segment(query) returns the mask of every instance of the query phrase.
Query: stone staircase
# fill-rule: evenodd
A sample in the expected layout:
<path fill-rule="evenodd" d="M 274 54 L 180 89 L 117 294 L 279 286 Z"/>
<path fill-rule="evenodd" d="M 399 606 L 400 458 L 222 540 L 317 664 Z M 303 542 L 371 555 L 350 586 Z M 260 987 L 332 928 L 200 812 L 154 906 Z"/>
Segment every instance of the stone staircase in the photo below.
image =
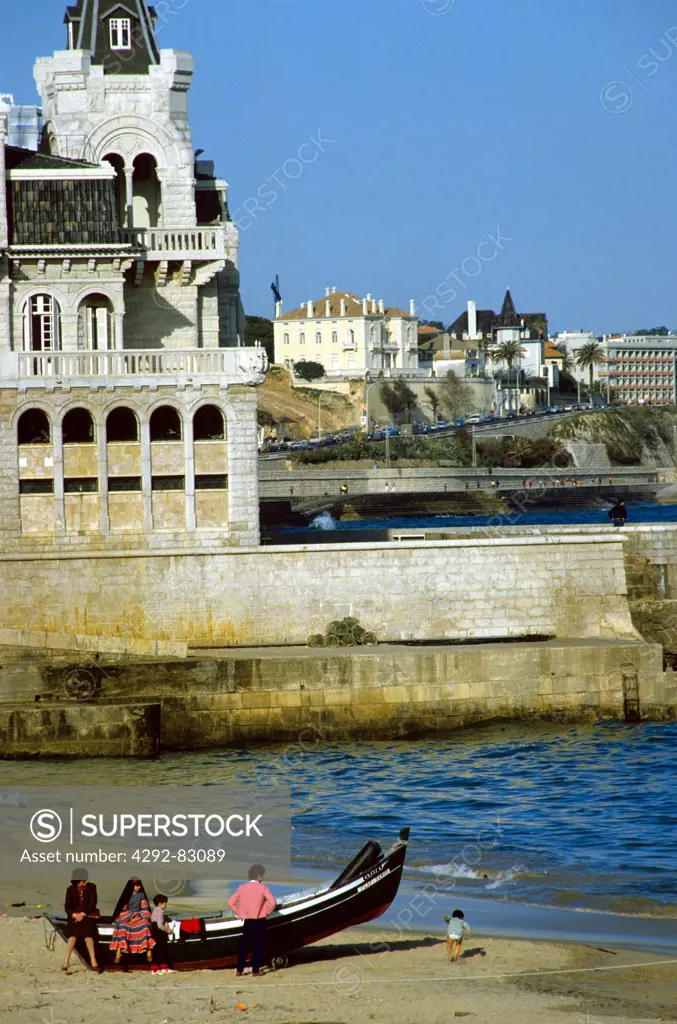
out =
<path fill-rule="evenodd" d="M 566 446 L 573 459 L 576 468 L 592 472 L 598 471 L 602 474 L 607 473 L 611 469 L 611 465 L 605 444 L 599 443 L 587 443 L 575 441 L 569 441 Z"/>

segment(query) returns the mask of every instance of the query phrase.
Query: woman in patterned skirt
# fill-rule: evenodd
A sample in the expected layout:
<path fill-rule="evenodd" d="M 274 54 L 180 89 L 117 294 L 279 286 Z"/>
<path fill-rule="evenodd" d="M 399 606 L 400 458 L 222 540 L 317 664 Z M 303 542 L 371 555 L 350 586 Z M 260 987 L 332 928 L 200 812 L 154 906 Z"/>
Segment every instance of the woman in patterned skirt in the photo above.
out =
<path fill-rule="evenodd" d="M 146 954 L 149 963 L 152 959 L 152 950 L 155 944 L 150 928 L 151 912 L 147 897 L 140 879 L 130 879 L 124 889 L 113 913 L 114 929 L 110 949 L 115 951 L 115 963 L 120 963 L 123 954 Z"/>

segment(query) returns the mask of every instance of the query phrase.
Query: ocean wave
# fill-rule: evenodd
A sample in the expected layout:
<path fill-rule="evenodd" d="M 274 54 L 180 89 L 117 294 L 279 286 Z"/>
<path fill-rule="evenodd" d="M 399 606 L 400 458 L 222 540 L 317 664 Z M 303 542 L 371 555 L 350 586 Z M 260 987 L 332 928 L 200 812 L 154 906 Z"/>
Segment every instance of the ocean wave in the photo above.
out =
<path fill-rule="evenodd" d="M 494 890 L 503 885 L 527 874 L 527 870 L 524 866 L 516 864 L 505 870 L 498 871 L 483 867 L 474 868 L 465 864 L 450 862 L 445 864 L 424 865 L 419 868 L 422 872 L 444 878 L 465 879 L 481 881 L 485 882 L 484 888 L 488 890 Z"/>

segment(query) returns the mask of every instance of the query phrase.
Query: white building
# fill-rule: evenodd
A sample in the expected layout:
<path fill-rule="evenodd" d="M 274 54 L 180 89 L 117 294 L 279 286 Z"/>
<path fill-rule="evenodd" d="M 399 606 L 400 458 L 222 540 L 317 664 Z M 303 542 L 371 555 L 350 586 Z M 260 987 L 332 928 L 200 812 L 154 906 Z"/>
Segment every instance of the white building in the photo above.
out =
<path fill-rule="evenodd" d="M 416 373 L 418 369 L 418 319 L 411 299 L 409 312 L 396 307 L 385 307 L 383 300 L 376 300 L 369 294 L 363 298 L 350 293 L 327 288 L 324 297 L 283 313 L 282 304 L 278 302 L 274 321 L 275 363 L 290 366 L 301 361 L 319 362 L 324 366 L 327 376 L 361 376 L 395 371 Z"/>
<path fill-rule="evenodd" d="M 98 0 L 79 0 L 66 10 L 66 48 L 36 62 L 35 75 L 45 124 L 38 143 L 39 109 L 0 102 L 0 545 L 69 545 L 73 539 L 102 549 L 125 538 L 136 546 L 172 544 L 187 535 L 212 543 L 247 546 L 258 544 L 257 401 L 255 386 L 264 380 L 267 363 L 264 350 L 237 347 L 245 326 L 239 297 L 238 232 L 227 211 L 225 181 L 215 177 L 210 166 L 195 162 L 186 101 L 194 64 L 188 52 L 158 49 L 154 10 L 141 0 L 99 5 Z"/>
<path fill-rule="evenodd" d="M 564 350 L 571 358 L 571 364 L 570 373 L 573 378 L 583 384 L 588 385 L 589 381 L 589 369 L 577 366 L 576 359 L 579 350 L 590 343 L 596 343 L 600 340 L 593 332 L 582 331 L 567 331 L 561 332 L 553 339 L 558 348 Z M 603 363 L 594 365 L 593 374 L 593 380 L 597 382 L 600 378 L 600 370 L 605 377 L 605 367 Z"/>

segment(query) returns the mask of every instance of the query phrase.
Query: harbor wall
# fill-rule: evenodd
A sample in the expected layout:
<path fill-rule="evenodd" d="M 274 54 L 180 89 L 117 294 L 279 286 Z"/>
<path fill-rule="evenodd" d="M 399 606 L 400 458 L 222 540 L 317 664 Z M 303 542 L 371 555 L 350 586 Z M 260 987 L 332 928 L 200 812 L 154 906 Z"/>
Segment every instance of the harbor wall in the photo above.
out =
<path fill-rule="evenodd" d="M 0 628 L 69 634 L 224 645 L 304 644 L 311 633 L 324 633 L 330 621 L 353 615 L 381 641 L 508 638 L 528 636 L 583 637 L 637 637 L 628 608 L 622 536 L 608 529 L 586 533 L 543 533 L 508 536 L 509 531 L 484 531 L 450 540 L 404 540 L 381 544 L 342 544 L 234 549 L 84 551 L 47 551 L 32 554 L 4 553 L 0 558 L 0 585 L 7 598 L 0 607 Z"/>
<path fill-rule="evenodd" d="M 78 671 L 75 662 L 45 662 L 22 680 L 14 675 L 12 696 L 24 703 L 10 708 L 0 702 L 0 754 L 6 756 L 52 756 L 69 751 L 71 756 L 152 756 L 154 737 L 160 749 L 181 750 L 282 741 L 301 751 L 320 743 L 354 739 L 394 739 L 434 734 L 497 720 L 547 720 L 573 723 L 609 719 L 636 721 L 670 719 L 677 715 L 677 673 L 663 673 L 662 648 L 637 641 L 580 640 L 413 647 L 398 645 L 330 651 L 280 648 L 195 655 L 187 661 L 133 661 L 102 664 L 80 663 L 80 673 L 97 679 L 97 699 L 83 705 L 63 702 L 63 680 Z M 7 700 L 6 680 L 0 695 Z"/>

